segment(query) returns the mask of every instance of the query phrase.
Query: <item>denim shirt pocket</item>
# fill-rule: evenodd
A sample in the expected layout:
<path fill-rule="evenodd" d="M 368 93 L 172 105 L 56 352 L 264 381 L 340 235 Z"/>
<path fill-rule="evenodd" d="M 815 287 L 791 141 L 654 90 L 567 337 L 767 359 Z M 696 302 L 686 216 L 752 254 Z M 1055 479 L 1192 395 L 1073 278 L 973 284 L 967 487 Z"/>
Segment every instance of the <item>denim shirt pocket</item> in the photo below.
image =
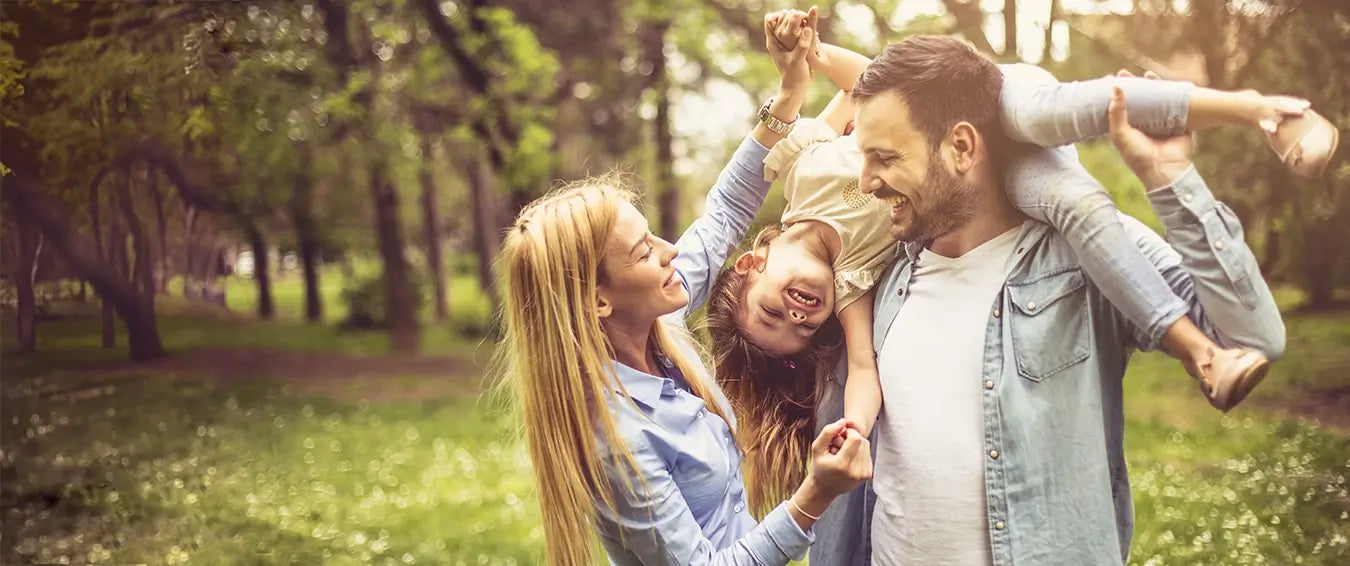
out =
<path fill-rule="evenodd" d="M 1077 266 L 1054 271 L 1026 280 L 1008 283 L 1006 289 L 1010 306 L 1008 319 L 1018 373 L 1024 378 L 1037 382 L 1086 360 L 1091 352 L 1084 276 Z"/>

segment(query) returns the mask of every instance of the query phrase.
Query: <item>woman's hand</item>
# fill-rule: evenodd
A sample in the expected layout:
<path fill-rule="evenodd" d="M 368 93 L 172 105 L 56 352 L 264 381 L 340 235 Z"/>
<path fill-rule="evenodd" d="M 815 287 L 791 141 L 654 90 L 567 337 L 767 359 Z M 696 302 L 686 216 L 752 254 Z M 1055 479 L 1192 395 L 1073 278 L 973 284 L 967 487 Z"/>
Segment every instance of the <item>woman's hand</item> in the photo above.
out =
<path fill-rule="evenodd" d="M 855 425 L 844 419 L 826 425 L 812 445 L 811 468 L 801 487 L 791 497 L 792 506 L 807 516 L 798 518 L 799 525 L 808 528 L 825 510 L 835 498 L 850 492 L 872 477 L 872 465 L 869 442 L 856 429 Z M 844 436 L 843 445 L 835 452 L 831 452 L 831 442 L 837 436 Z"/>
<path fill-rule="evenodd" d="M 817 30 L 818 12 L 813 6 L 809 12 L 787 10 L 766 14 L 764 22 L 766 47 L 780 75 L 781 81 L 781 89 L 786 92 L 798 92 L 807 90 L 811 77 L 811 70 L 808 59 L 819 46 Z"/>

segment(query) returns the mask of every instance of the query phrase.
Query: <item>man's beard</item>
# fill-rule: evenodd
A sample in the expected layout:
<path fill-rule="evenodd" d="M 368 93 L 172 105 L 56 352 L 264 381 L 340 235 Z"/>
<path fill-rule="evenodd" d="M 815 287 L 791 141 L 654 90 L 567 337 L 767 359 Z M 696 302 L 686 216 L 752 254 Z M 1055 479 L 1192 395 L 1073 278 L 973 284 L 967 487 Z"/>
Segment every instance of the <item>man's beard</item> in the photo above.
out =
<path fill-rule="evenodd" d="M 898 241 L 927 243 L 965 226 L 973 216 L 978 189 L 971 184 L 950 174 L 943 166 L 942 157 L 935 152 L 930 158 L 925 182 L 915 192 L 922 200 L 910 199 L 910 212 L 911 222 L 906 226 L 892 226 L 892 234 Z"/>

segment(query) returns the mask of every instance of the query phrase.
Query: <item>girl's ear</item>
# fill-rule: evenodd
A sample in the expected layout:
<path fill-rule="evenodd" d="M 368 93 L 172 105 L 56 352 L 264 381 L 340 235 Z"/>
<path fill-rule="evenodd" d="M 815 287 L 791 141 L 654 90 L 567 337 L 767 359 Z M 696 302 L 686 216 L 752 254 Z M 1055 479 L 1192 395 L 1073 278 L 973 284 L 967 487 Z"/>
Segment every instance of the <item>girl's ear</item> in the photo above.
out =
<path fill-rule="evenodd" d="M 765 259 L 755 254 L 751 251 L 747 251 L 738 256 L 733 264 L 733 270 L 738 274 L 745 275 L 752 270 L 762 270 Z"/>

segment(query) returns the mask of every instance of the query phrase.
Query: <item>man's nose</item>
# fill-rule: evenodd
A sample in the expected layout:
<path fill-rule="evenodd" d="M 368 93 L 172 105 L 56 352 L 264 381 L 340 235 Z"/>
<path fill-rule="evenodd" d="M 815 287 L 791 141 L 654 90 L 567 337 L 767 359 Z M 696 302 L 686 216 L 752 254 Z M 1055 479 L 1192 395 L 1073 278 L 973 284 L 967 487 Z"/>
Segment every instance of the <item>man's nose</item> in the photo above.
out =
<path fill-rule="evenodd" d="M 881 184 L 879 178 L 864 171 L 860 180 L 860 189 L 863 193 L 871 195 L 875 193 L 880 188 Z"/>

